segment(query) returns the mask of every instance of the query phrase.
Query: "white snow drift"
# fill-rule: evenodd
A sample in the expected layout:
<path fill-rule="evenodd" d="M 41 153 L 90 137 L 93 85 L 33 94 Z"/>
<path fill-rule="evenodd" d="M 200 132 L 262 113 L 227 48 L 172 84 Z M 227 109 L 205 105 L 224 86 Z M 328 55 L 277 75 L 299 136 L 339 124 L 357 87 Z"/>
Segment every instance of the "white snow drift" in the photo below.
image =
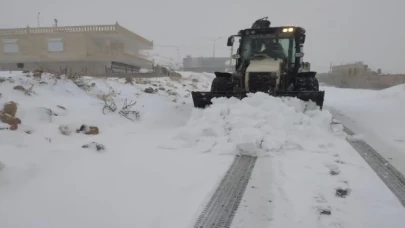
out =
<path fill-rule="evenodd" d="M 337 128 L 330 126 L 331 114 L 327 111 L 321 111 L 296 99 L 279 99 L 259 93 L 240 101 L 236 99 L 215 99 L 212 106 L 203 110 L 193 108 L 190 90 L 207 90 L 214 75 L 183 72 L 180 79 L 165 78 L 148 80 L 138 80 L 134 85 L 126 84 L 120 79 L 100 79 L 89 77 L 85 78 L 91 86 L 89 91 L 84 91 L 68 80 L 57 80 L 48 74 L 39 81 L 19 73 L 0 73 L 0 77 L 12 78 L 0 84 L 0 105 L 11 100 L 18 104 L 17 116 L 23 123 L 17 131 L 0 130 L 0 227 L 14 228 L 43 227 L 190 227 L 231 163 L 234 155 L 247 154 L 259 157 L 248 188 L 232 227 L 401 227 L 405 222 L 404 210 L 395 198 L 362 159 L 345 141 L 345 135 Z M 99 96 L 115 90 L 115 100 L 119 109 L 126 99 L 137 101 L 134 109 L 140 112 L 141 118 L 134 122 L 120 116 L 117 112 L 102 114 L 104 103 Z M 74 131 L 83 124 L 99 126 L 100 135 L 79 134 Z M 13 90 L 14 85 L 28 86 L 34 84 L 35 95 L 27 96 L 20 91 Z M 81 146 L 98 142 L 106 146 L 102 153 Z M 349 193 L 345 198 L 335 197 L 337 188 L 348 189 Z M 152 87 L 154 94 L 144 93 L 146 87 Z M 66 135 L 59 133 L 60 126 L 67 131 Z M 48 116 L 48 108 L 58 115 Z"/>
<path fill-rule="evenodd" d="M 405 137 L 404 133 L 405 125 L 405 108 L 404 104 L 405 100 L 405 84 L 401 84 L 387 89 L 381 90 L 345 89 L 330 87 L 322 87 L 326 92 L 325 101 L 326 109 L 331 111 L 341 122 L 349 127 L 357 133 L 363 135 L 364 140 L 374 148 L 394 166 L 405 175 Z"/>
<path fill-rule="evenodd" d="M 180 145 L 183 141 L 183 146 L 196 148 L 202 152 L 211 152 L 219 154 L 234 154 L 260 156 L 267 156 L 272 153 L 299 147 L 304 150 L 311 149 L 312 141 L 320 142 L 324 136 L 324 132 L 330 128 L 331 115 L 327 112 L 322 112 L 318 109 L 314 109 L 314 104 L 306 104 L 297 99 L 288 98 L 282 99 L 269 96 L 263 93 L 257 93 L 249 96 L 241 101 L 235 98 L 228 99 L 224 98 L 213 99 L 214 105 L 204 110 L 194 110 L 193 115 L 186 125 L 175 138 Z"/>

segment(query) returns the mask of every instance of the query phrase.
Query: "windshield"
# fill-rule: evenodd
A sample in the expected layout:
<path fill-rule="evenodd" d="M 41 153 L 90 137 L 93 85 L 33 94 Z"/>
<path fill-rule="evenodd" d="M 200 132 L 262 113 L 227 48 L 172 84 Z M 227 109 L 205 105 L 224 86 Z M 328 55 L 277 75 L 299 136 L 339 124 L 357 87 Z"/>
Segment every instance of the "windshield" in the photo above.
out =
<path fill-rule="evenodd" d="M 276 39 L 274 34 L 267 34 L 263 35 L 255 35 L 247 36 L 243 44 L 242 50 L 242 54 L 243 58 L 248 59 L 253 59 L 259 56 L 264 54 L 272 58 L 285 60 L 288 59 L 288 52 L 290 44 L 290 40 L 293 38 L 288 37 L 284 37 Z"/>

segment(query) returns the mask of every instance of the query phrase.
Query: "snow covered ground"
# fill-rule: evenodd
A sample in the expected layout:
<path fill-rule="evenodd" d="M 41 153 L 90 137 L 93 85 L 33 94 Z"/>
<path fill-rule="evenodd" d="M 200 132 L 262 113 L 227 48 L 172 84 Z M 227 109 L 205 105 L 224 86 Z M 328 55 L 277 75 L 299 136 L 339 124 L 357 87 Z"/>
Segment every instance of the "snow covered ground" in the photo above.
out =
<path fill-rule="evenodd" d="M 99 79 L 86 77 L 88 87 L 85 91 L 69 80 L 46 75 L 39 80 L 21 73 L 0 72 L 4 80 L 0 85 L 0 105 L 13 100 L 18 104 L 17 116 L 22 122 L 17 130 L 0 130 L 0 162 L 4 165 L 0 172 L 0 227 L 14 228 L 53 227 L 191 227 L 202 208 L 233 160 L 234 155 L 245 154 L 259 156 L 253 175 L 232 226 L 239 227 L 402 227 L 405 222 L 405 211 L 394 196 L 362 159 L 349 145 L 338 125 L 330 126 L 331 114 L 327 111 L 314 110 L 295 99 L 280 99 L 266 96 L 259 93 L 241 101 L 234 99 L 217 99 L 214 105 L 204 110 L 193 109 L 190 90 L 208 90 L 213 75 L 182 72 L 183 78 L 164 78 L 136 81 L 133 86 L 120 79 Z M 139 111 L 141 117 L 133 122 L 117 114 L 125 99 L 136 101 L 133 110 Z M 103 103 L 102 98 L 111 91 L 115 92 L 114 98 L 118 111 L 102 114 Z M 74 132 L 83 124 L 98 126 L 99 135 L 88 135 Z M 32 83 L 34 93 L 30 96 L 12 88 L 20 84 L 28 89 Z M 93 142 L 102 143 L 106 150 L 99 151 L 81 146 Z M 59 128 L 62 124 L 72 132 L 68 135 L 61 134 Z M 153 93 L 143 92 L 151 86 Z"/>
<path fill-rule="evenodd" d="M 340 121 L 362 137 L 368 143 L 374 148 L 394 166 L 405 175 L 405 135 L 404 131 L 405 127 L 405 85 L 399 85 L 379 91 L 374 90 L 345 89 L 330 87 L 322 87 L 326 91 L 325 100 L 326 109 L 330 110 Z"/>
<path fill-rule="evenodd" d="M 124 84 L 122 80 L 91 79 L 88 84 L 95 83 L 89 92 L 85 92 L 68 80 L 56 80 L 44 75 L 41 83 L 31 77 L 16 73 L 1 73 L 1 77 L 12 78 L 0 84 L 1 104 L 11 100 L 18 103 L 17 117 L 21 119 L 22 123 L 17 131 L 0 130 L 0 161 L 5 165 L 0 174 L 0 227 L 14 228 L 22 227 L 186 227 L 192 220 L 194 215 L 201 203 L 231 162 L 232 157 L 218 157 L 212 154 L 203 154 L 188 150 L 169 151 L 158 148 L 159 143 L 167 139 L 177 127 L 184 124 L 191 112 L 191 99 L 187 91 L 195 86 L 202 87 L 207 86 L 211 75 L 194 77 L 188 73 L 184 73 L 185 79 L 153 79 L 147 84 Z M 103 103 L 96 95 L 109 93 L 110 86 L 117 92 L 116 102 L 119 109 L 124 98 L 138 101 L 132 109 L 140 111 L 141 118 L 133 122 L 118 115 L 118 110 L 114 113 L 102 114 Z M 83 124 L 98 126 L 100 135 L 76 134 L 74 130 L 79 128 Z M 28 97 L 21 91 L 12 90 L 14 86 L 21 85 L 28 88 L 32 82 L 34 94 Z M 93 141 L 104 145 L 106 149 L 100 152 L 81 147 Z M 58 129 L 60 125 L 68 125 L 73 131 L 70 136 L 62 135 Z M 166 91 L 160 90 L 155 94 L 143 93 L 143 89 L 150 86 L 156 88 L 163 87 Z M 52 116 L 52 122 L 42 107 L 51 109 L 59 116 Z M 59 109 L 57 105 L 63 106 L 67 110 Z M 27 129 L 33 133 L 27 134 Z"/>

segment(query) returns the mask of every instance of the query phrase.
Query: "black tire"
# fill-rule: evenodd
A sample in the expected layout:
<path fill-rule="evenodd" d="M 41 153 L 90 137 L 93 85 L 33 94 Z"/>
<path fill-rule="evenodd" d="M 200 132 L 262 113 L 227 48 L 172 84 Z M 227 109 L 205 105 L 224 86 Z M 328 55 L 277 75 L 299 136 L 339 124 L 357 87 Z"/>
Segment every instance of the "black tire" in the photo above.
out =
<path fill-rule="evenodd" d="M 319 91 L 319 83 L 316 77 L 297 77 L 294 84 L 294 91 Z"/>
<path fill-rule="evenodd" d="M 230 79 L 222 77 L 218 77 L 213 79 L 211 86 L 211 92 L 231 92 L 233 91 L 233 87 L 231 83 Z"/>

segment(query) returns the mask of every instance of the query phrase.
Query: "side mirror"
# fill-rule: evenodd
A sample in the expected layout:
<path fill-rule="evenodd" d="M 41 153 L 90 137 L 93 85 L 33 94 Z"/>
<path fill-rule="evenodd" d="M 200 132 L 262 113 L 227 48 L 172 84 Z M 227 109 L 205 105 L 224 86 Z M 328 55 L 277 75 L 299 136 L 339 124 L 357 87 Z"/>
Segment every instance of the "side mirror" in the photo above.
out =
<path fill-rule="evenodd" d="M 239 54 L 236 54 L 232 55 L 232 58 L 235 59 L 239 59 L 240 57 L 240 55 Z"/>
<path fill-rule="evenodd" d="M 307 35 L 303 34 L 300 39 L 300 43 L 303 44 L 305 43 L 306 36 Z"/>
<path fill-rule="evenodd" d="M 234 41 L 234 37 L 232 36 L 230 36 L 227 41 L 227 46 L 233 46 Z"/>

